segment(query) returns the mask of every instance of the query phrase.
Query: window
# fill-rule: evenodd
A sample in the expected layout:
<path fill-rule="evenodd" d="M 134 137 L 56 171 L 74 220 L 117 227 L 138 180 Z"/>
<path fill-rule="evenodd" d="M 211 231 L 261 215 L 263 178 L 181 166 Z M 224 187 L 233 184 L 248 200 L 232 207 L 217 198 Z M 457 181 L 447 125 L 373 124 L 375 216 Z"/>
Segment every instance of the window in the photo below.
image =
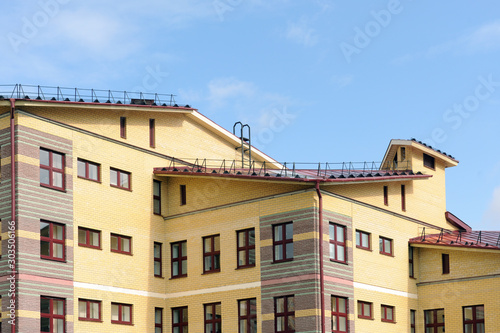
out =
<path fill-rule="evenodd" d="M 364 232 L 365 231 L 356 230 L 356 247 L 359 248 L 369 250 L 371 249 L 370 238 L 370 233 Z"/>
<path fill-rule="evenodd" d="M 131 237 L 119 235 L 117 234 L 111 234 L 111 252 L 114 252 L 126 254 L 131 254 Z"/>
<path fill-rule="evenodd" d="M 238 301 L 239 307 L 238 313 L 239 325 L 239 333 L 257 333 L 257 310 L 256 299 L 255 298 L 251 299 L 241 300 Z"/>
<path fill-rule="evenodd" d="M 330 243 L 330 259 L 336 261 L 343 262 L 341 263 L 346 263 L 346 240 L 345 242 L 346 227 L 336 224 L 330 223 L 329 227 Z"/>
<path fill-rule="evenodd" d="M 154 148 L 155 146 L 155 119 L 149 119 L 149 143 L 150 147 Z"/>
<path fill-rule="evenodd" d="M 406 200 L 405 189 L 405 185 L 401 185 L 401 207 L 402 211 L 406 211 Z"/>
<path fill-rule="evenodd" d="M 385 322 L 394 322 L 394 307 L 392 306 L 385 305 L 381 305 L 381 320 Z"/>
<path fill-rule="evenodd" d="M 187 241 L 183 241 L 181 242 L 171 243 L 171 272 L 172 278 L 183 277 L 187 276 Z"/>
<path fill-rule="evenodd" d="M 186 205 L 187 201 L 186 186 L 187 185 L 180 185 L 180 205 Z"/>
<path fill-rule="evenodd" d="M 429 155 L 424 153 L 423 156 L 423 162 L 424 166 L 433 169 L 435 169 L 435 158 Z"/>
<path fill-rule="evenodd" d="M 120 117 L 120 137 L 122 138 L 126 138 L 126 117 Z"/>
<path fill-rule="evenodd" d="M 222 319 L 221 310 L 221 303 L 213 303 L 211 304 L 205 304 L 204 306 L 205 320 L 204 318 L 205 328 L 205 333 L 221 333 L 221 323 Z"/>
<path fill-rule="evenodd" d="M 414 278 L 414 248 L 410 246 L 409 249 L 409 277 Z"/>
<path fill-rule="evenodd" d="M 406 158 L 406 151 L 405 147 L 401 147 L 400 149 L 401 157 L 401 161 L 404 161 Z"/>
<path fill-rule="evenodd" d="M 387 238 L 381 237 L 379 237 L 379 250 L 381 254 L 392 256 L 393 255 L 392 246 L 392 240 Z"/>
<path fill-rule="evenodd" d="M 449 258 L 449 254 L 442 254 L 442 274 L 449 274 L 450 272 Z"/>
<path fill-rule="evenodd" d="M 416 310 L 410 310 L 410 333 L 416 333 Z"/>
<path fill-rule="evenodd" d="M 172 311 L 172 332 L 175 333 L 188 333 L 188 308 L 186 307 L 181 307 L 177 308 L 173 308 Z"/>
<path fill-rule="evenodd" d="M 157 180 L 153 180 L 153 213 L 157 215 L 161 215 L 161 182 Z"/>
<path fill-rule="evenodd" d="M 162 277 L 162 244 L 160 243 L 156 243 L 155 241 L 154 246 L 154 276 L 157 277 Z"/>
<path fill-rule="evenodd" d="M 275 297 L 275 332 L 282 332 L 284 333 L 295 332 L 295 315 L 294 296 L 286 296 L 282 297 Z"/>
<path fill-rule="evenodd" d="M 80 246 L 89 247 L 93 248 L 100 249 L 100 231 L 90 229 L 81 227 L 78 227 L 78 245 Z"/>
<path fill-rule="evenodd" d="M 65 332 L 65 300 L 56 298 L 46 297 L 42 296 L 40 300 L 40 307 L 41 317 L 40 324 L 40 331 L 43 332 L 61 333 Z"/>
<path fill-rule="evenodd" d="M 212 236 L 208 236 L 203 238 L 204 262 L 204 273 L 220 272 L 220 235 L 214 235 Z"/>
<path fill-rule="evenodd" d="M 132 305 L 128 304 L 115 303 L 111 303 L 111 323 L 120 324 L 132 324 Z"/>
<path fill-rule="evenodd" d="M 332 332 L 337 333 L 345 333 L 349 331 L 347 329 L 348 325 L 347 298 L 332 296 L 331 299 L 331 314 L 332 328 Z"/>
<path fill-rule="evenodd" d="M 445 332 L 445 328 L 444 309 L 436 309 L 432 310 L 426 310 L 424 311 L 425 321 L 425 332 L 428 333 L 443 333 Z"/>
<path fill-rule="evenodd" d="M 79 159 L 78 158 L 77 165 L 77 173 L 79 178 L 82 178 L 95 181 L 100 181 L 100 165 L 95 163 Z"/>
<path fill-rule="evenodd" d="M 40 182 L 42 186 L 48 187 L 60 190 L 64 190 L 64 156 L 63 154 L 47 150 L 40 148 Z"/>
<path fill-rule="evenodd" d="M 484 314 L 484 305 L 477 305 L 475 306 L 469 306 L 463 307 L 463 313 L 464 333 L 485 333 Z"/>
<path fill-rule="evenodd" d="M 240 268 L 251 267 L 255 266 L 255 229 L 246 229 L 248 230 L 237 231 L 237 267 Z"/>
<path fill-rule="evenodd" d="M 163 332 L 162 327 L 163 329 L 163 309 L 161 308 L 155 308 L 155 333 L 161 333 Z"/>
<path fill-rule="evenodd" d="M 367 319 L 372 319 L 372 303 L 362 301 L 358 301 L 358 318 Z"/>
<path fill-rule="evenodd" d="M 41 258 L 62 261 L 64 261 L 65 257 L 65 229 L 64 225 L 56 223 L 44 221 L 41 221 L 40 226 L 40 248 Z"/>
<path fill-rule="evenodd" d="M 388 206 L 388 186 L 384 186 L 383 188 L 384 204 L 384 205 Z"/>
<path fill-rule="evenodd" d="M 110 184 L 111 186 L 123 189 L 129 190 L 131 189 L 130 182 L 130 173 L 116 169 L 110 169 Z"/>
<path fill-rule="evenodd" d="M 78 301 L 79 313 L 79 320 L 94 321 L 101 321 L 101 301 L 91 300 L 79 299 Z"/>
<path fill-rule="evenodd" d="M 293 259 L 293 225 L 291 221 L 287 223 L 279 224 L 273 226 L 273 242 L 274 262 L 278 262 L 285 261 Z"/>

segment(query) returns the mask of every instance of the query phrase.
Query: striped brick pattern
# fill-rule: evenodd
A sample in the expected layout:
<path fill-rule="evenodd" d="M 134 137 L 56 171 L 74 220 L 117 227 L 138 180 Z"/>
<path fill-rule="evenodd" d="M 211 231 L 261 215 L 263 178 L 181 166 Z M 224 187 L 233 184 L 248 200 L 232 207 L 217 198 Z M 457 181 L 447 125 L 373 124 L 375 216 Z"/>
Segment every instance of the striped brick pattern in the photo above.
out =
<path fill-rule="evenodd" d="M 274 298 L 279 296 L 294 295 L 295 304 L 296 332 L 308 332 L 313 328 L 318 329 L 319 322 L 319 270 L 317 248 L 317 239 L 312 235 L 317 235 L 317 214 L 313 208 L 309 208 L 275 215 L 260 217 L 260 235 L 261 241 L 271 245 L 261 246 L 261 276 L 262 316 L 268 320 L 263 320 L 262 327 L 263 332 L 274 332 Z M 292 262 L 273 263 L 273 246 L 272 248 L 273 225 L 293 221 L 294 253 Z M 310 237 L 305 236 L 306 233 L 312 233 Z"/>

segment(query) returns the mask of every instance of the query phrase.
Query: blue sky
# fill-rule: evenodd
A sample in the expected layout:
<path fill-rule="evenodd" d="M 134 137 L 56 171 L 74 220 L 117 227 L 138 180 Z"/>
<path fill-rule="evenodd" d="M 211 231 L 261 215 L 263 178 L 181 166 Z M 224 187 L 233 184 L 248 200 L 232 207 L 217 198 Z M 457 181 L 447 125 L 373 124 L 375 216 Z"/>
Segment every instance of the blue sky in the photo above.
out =
<path fill-rule="evenodd" d="M 390 140 L 416 138 L 450 154 L 461 162 L 458 166 L 447 171 L 447 208 L 475 229 L 500 230 L 500 156 L 497 144 L 500 140 L 500 2 L 478 0 L 473 2 L 392 0 L 388 1 L 278 0 L 271 1 L 257 0 L 111 1 L 42 0 L 6 2 L 0 15 L 1 69 L 3 84 L 28 84 L 165 93 L 175 94 L 178 104 L 189 104 L 228 130 L 239 120 L 252 126 L 252 143 L 279 161 L 313 162 L 381 161 Z"/>

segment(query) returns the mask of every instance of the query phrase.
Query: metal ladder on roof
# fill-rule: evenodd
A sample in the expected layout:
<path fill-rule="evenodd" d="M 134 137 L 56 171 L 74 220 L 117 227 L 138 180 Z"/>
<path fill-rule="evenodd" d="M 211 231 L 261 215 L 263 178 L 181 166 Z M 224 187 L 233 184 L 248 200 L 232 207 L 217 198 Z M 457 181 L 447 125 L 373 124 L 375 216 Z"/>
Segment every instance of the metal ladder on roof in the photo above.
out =
<path fill-rule="evenodd" d="M 252 161 L 251 154 L 251 133 L 249 124 L 244 124 L 238 121 L 233 126 L 233 134 L 238 137 L 241 141 L 241 146 L 234 148 L 241 151 L 241 168 L 251 168 Z M 238 136 L 236 133 L 237 125 L 239 125 L 240 132 Z M 247 127 L 247 136 L 244 135 L 245 129 Z"/>

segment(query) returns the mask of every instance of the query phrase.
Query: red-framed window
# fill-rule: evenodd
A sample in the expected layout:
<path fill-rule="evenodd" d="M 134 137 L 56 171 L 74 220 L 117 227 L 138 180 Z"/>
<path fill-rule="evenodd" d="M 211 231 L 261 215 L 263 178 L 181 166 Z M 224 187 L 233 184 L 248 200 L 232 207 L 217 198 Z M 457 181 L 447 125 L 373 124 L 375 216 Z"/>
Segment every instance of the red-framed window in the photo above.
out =
<path fill-rule="evenodd" d="M 161 215 L 161 182 L 157 180 L 153 180 L 153 213 L 157 215 Z"/>
<path fill-rule="evenodd" d="M 162 333 L 163 331 L 163 308 L 161 308 L 155 307 L 155 333 Z"/>
<path fill-rule="evenodd" d="M 92 321 L 101 321 L 101 301 L 94 300 L 80 299 L 78 300 L 79 316 L 79 320 Z"/>
<path fill-rule="evenodd" d="M 370 240 L 371 236 L 370 233 L 364 232 L 365 231 L 356 230 L 356 247 L 361 249 L 370 250 L 371 248 L 371 244 Z"/>
<path fill-rule="evenodd" d="M 186 205 L 187 203 L 187 194 L 186 185 L 180 185 L 180 205 Z"/>
<path fill-rule="evenodd" d="M 187 241 L 181 241 L 179 242 L 171 243 L 171 278 L 186 277 L 187 275 Z"/>
<path fill-rule="evenodd" d="M 293 224 L 294 223 L 290 222 L 274 225 L 273 226 L 273 254 L 274 262 L 279 262 L 291 260 L 293 259 Z"/>
<path fill-rule="evenodd" d="M 44 221 L 40 221 L 40 248 L 41 258 L 54 260 L 61 261 L 65 261 L 65 226 L 62 224 L 52 222 Z"/>
<path fill-rule="evenodd" d="M 444 309 L 435 309 L 431 310 L 426 310 L 424 311 L 425 323 L 425 332 L 428 333 L 444 333 L 445 331 L 445 316 Z"/>
<path fill-rule="evenodd" d="M 40 300 L 40 314 L 41 318 L 40 323 L 40 331 L 42 332 L 61 333 L 65 332 L 65 299 L 55 298 L 42 296 Z"/>
<path fill-rule="evenodd" d="M 274 300 L 275 305 L 274 309 L 275 313 L 275 332 L 280 333 L 286 333 L 295 332 L 295 311 L 294 296 L 285 296 L 281 297 L 276 297 Z"/>
<path fill-rule="evenodd" d="M 383 191 L 384 205 L 387 206 L 389 205 L 388 198 L 388 186 L 383 186 Z"/>
<path fill-rule="evenodd" d="M 126 117 L 120 117 L 120 137 L 122 138 L 126 138 Z"/>
<path fill-rule="evenodd" d="M 484 305 L 477 305 L 475 306 L 467 306 L 463 307 L 463 315 L 464 333 L 485 333 L 484 312 Z"/>
<path fill-rule="evenodd" d="M 449 254 L 444 254 L 443 252 L 442 257 L 442 274 L 448 274 L 450 273 L 450 269 Z"/>
<path fill-rule="evenodd" d="M 414 248 L 410 246 L 409 247 L 409 277 L 414 278 Z"/>
<path fill-rule="evenodd" d="M 359 300 L 357 304 L 358 310 L 358 318 L 367 319 L 372 319 L 372 303 L 368 302 L 360 301 Z"/>
<path fill-rule="evenodd" d="M 65 156 L 64 154 L 41 148 L 40 149 L 40 182 L 41 186 L 47 187 L 59 190 L 65 190 L 65 176 L 64 172 L 65 164 Z"/>
<path fill-rule="evenodd" d="M 381 305 L 381 320 L 385 322 L 395 322 L 395 310 L 394 306 L 385 305 Z"/>
<path fill-rule="evenodd" d="M 112 168 L 110 170 L 110 185 L 113 187 L 122 188 L 120 189 L 130 190 L 131 188 L 131 174 L 128 172 Z"/>
<path fill-rule="evenodd" d="M 238 302 L 239 308 L 238 313 L 239 329 L 238 333 L 257 333 L 257 309 L 256 298 L 240 300 Z"/>
<path fill-rule="evenodd" d="M 331 299 L 331 311 L 332 333 L 348 333 L 348 302 L 347 298 L 342 297 L 332 296 Z"/>
<path fill-rule="evenodd" d="M 427 154 L 423 153 L 423 165 L 426 167 L 430 168 L 434 170 L 435 168 L 435 158 Z"/>
<path fill-rule="evenodd" d="M 187 306 L 185 307 L 172 308 L 172 332 L 177 333 L 188 333 L 188 307 Z"/>
<path fill-rule="evenodd" d="M 330 259 L 334 261 L 345 263 L 347 262 L 346 249 L 346 227 L 335 223 L 329 223 L 329 232 L 330 240 L 329 239 L 330 246 Z"/>
<path fill-rule="evenodd" d="M 406 194 L 405 185 L 401 185 L 401 207 L 402 211 L 406 211 Z"/>
<path fill-rule="evenodd" d="M 132 254 L 131 251 L 131 238 L 132 237 L 115 234 L 110 234 L 111 240 L 111 252 L 114 252 L 126 254 Z"/>
<path fill-rule="evenodd" d="M 128 304 L 116 303 L 111 303 L 111 323 L 118 324 L 132 324 L 132 305 Z"/>
<path fill-rule="evenodd" d="M 100 165 L 96 163 L 81 159 L 77 159 L 77 174 L 79 178 L 100 182 Z"/>
<path fill-rule="evenodd" d="M 213 303 L 209 304 L 204 304 L 204 315 L 205 333 L 216 333 L 221 332 L 222 319 L 221 308 L 221 303 Z"/>
<path fill-rule="evenodd" d="M 155 148 L 155 119 L 149 119 L 149 143 L 150 147 Z"/>
<path fill-rule="evenodd" d="M 255 228 L 237 231 L 237 268 L 255 267 Z"/>
<path fill-rule="evenodd" d="M 220 272 L 220 235 L 213 235 L 211 236 L 207 236 L 203 238 L 204 273 Z"/>
<path fill-rule="evenodd" d="M 379 237 L 379 252 L 382 254 L 392 256 L 393 254 L 393 248 L 392 244 L 393 240 L 388 238 L 383 237 Z"/>
<path fill-rule="evenodd" d="M 101 247 L 100 239 L 101 233 L 100 231 L 86 228 L 82 227 L 78 227 L 78 245 L 81 246 L 93 248 L 98 249 L 102 248 Z"/>
<path fill-rule="evenodd" d="M 154 276 L 157 277 L 162 277 L 162 244 L 157 242 L 154 242 Z"/>
<path fill-rule="evenodd" d="M 410 333 L 416 333 L 416 310 L 410 310 Z"/>

